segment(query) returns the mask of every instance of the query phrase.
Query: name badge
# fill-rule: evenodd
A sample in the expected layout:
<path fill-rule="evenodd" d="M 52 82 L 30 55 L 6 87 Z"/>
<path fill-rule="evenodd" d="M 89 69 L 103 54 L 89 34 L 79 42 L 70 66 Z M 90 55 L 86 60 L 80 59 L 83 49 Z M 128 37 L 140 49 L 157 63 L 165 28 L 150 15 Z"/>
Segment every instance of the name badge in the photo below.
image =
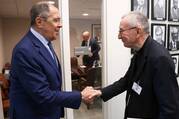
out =
<path fill-rule="evenodd" d="M 139 96 L 142 90 L 142 87 L 135 82 L 134 81 L 132 88 L 133 92 L 134 90 Z"/>

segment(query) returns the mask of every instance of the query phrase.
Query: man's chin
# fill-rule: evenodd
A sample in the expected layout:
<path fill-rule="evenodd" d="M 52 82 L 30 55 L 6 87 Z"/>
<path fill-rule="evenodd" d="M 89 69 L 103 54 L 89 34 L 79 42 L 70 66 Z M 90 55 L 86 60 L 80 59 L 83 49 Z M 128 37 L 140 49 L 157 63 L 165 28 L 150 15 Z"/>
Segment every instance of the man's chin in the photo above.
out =
<path fill-rule="evenodd" d="M 125 46 L 123 47 L 130 48 L 130 46 L 126 44 L 122 44 Z"/>

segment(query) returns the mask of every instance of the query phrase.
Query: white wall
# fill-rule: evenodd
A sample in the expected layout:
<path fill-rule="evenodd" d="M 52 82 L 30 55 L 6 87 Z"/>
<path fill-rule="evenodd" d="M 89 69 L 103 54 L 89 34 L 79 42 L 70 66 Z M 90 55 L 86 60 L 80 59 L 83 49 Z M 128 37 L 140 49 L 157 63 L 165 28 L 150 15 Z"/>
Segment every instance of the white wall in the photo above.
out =
<path fill-rule="evenodd" d="M 4 52 L 4 59 L 5 63 L 8 62 L 12 61 L 11 60 L 12 51 L 17 42 L 22 38 L 27 31 L 28 30 L 28 26 L 29 22 L 28 19 L 11 18 L 4 18 L 2 21 L 3 38 Z"/>
<path fill-rule="evenodd" d="M 81 45 L 82 37 L 81 39 L 82 32 L 86 30 L 90 32 L 91 34 L 92 24 L 101 24 L 100 20 L 80 19 L 70 19 L 70 49 L 71 47 L 70 52 L 70 56 L 74 56 L 74 48 L 77 47 L 81 46 Z M 79 60 L 79 64 L 82 64 L 82 60 L 81 62 L 82 57 L 78 58 Z"/>
<path fill-rule="evenodd" d="M 122 16 L 130 11 L 130 0 L 121 1 L 119 0 L 103 0 L 103 7 L 104 11 L 103 16 L 103 28 L 104 26 L 103 32 L 103 36 L 105 41 L 101 41 L 104 42 L 104 48 L 103 48 L 106 52 L 103 63 L 107 64 L 106 65 L 104 71 L 106 74 L 104 75 L 105 80 L 104 85 L 108 85 L 114 82 L 124 75 L 127 70 L 130 63 L 130 59 L 131 55 L 130 54 L 130 50 L 124 47 L 122 42 L 117 38 L 119 29 L 119 26 L 120 20 Z M 105 103 L 104 107 L 108 108 L 104 110 L 105 114 L 107 112 L 108 115 L 105 115 L 104 119 L 121 119 L 124 117 L 125 97 L 125 93 L 124 93 L 120 95 L 119 95 Z"/>
<path fill-rule="evenodd" d="M 3 49 L 3 42 L 2 29 L 2 19 L 0 17 L 0 73 L 2 73 L 3 63 L 4 65 L 3 58 L 4 60 Z"/>

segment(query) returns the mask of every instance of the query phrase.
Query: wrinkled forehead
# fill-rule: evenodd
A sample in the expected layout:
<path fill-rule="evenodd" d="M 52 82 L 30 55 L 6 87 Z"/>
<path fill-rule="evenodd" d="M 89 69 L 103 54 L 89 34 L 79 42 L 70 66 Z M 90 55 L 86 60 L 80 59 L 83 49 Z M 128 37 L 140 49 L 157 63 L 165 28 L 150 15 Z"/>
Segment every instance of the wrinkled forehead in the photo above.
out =
<path fill-rule="evenodd" d="M 124 28 L 128 28 L 129 26 L 129 24 L 126 18 L 122 18 L 119 25 L 119 28 L 123 29 Z"/>

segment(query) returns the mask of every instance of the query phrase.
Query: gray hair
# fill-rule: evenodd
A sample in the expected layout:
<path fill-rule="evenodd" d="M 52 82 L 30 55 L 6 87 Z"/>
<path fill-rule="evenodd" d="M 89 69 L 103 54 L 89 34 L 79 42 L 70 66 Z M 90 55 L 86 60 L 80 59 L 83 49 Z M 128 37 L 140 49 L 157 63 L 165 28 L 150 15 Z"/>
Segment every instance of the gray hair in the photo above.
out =
<path fill-rule="evenodd" d="M 148 18 L 146 16 L 139 12 L 133 11 L 131 12 L 126 15 L 121 18 L 123 18 L 127 19 L 128 22 L 131 27 L 135 27 L 139 25 L 140 26 L 141 26 L 145 33 L 149 33 L 149 25 Z"/>
<path fill-rule="evenodd" d="M 35 20 L 38 16 L 42 17 L 46 19 L 48 18 L 49 10 L 50 5 L 53 5 L 48 2 L 42 1 L 44 2 L 38 2 L 37 4 L 33 5 L 30 11 L 31 21 L 31 26 L 35 24 Z"/>

